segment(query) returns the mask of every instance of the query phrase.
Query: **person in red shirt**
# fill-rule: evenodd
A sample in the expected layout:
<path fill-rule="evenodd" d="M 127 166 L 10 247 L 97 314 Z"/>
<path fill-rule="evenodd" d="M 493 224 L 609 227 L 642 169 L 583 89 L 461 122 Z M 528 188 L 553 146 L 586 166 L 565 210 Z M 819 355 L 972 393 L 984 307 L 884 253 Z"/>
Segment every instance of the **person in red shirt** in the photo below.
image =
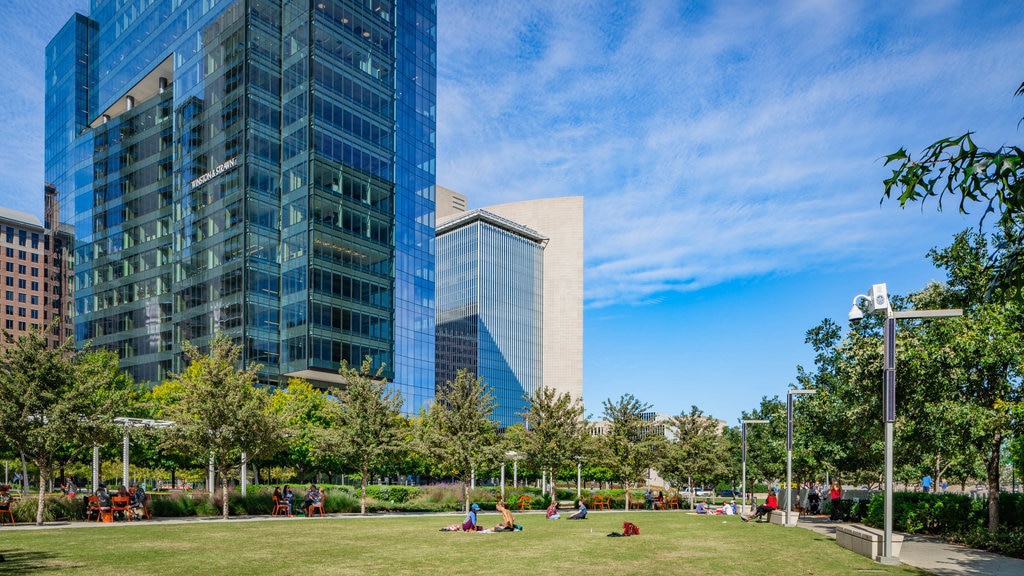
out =
<path fill-rule="evenodd" d="M 755 518 L 759 519 L 769 512 L 773 510 L 777 509 L 777 499 L 775 489 L 771 489 L 764 504 L 758 506 L 754 514 L 750 516 L 746 517 L 741 516 L 741 519 L 745 522 Z"/>

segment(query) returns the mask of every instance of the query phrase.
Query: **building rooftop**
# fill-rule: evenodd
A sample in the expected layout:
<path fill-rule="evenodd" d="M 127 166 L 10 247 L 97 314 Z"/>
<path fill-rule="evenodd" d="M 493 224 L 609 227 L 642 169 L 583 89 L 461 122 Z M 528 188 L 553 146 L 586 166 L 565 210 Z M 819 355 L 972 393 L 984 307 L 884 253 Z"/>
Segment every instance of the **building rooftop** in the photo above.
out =
<path fill-rule="evenodd" d="M 478 209 L 462 213 L 444 222 L 437 224 L 436 231 L 437 236 L 465 226 L 476 221 L 482 221 L 521 236 L 539 244 L 546 244 L 549 238 L 527 227 L 481 209 Z"/>
<path fill-rule="evenodd" d="M 43 225 L 41 221 L 37 216 L 27 213 L 3 207 L 0 207 L 0 220 L 14 222 L 16 223 L 41 229 Z"/>

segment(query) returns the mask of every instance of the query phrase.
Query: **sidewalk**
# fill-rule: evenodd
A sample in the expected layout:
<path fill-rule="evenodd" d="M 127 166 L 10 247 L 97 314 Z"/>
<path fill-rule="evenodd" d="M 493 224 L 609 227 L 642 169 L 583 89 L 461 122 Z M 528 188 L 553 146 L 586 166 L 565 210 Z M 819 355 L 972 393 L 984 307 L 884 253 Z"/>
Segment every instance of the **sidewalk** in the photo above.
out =
<path fill-rule="evenodd" d="M 904 538 L 900 558 L 902 563 L 927 571 L 938 576 L 1017 576 L 1024 575 L 1024 560 L 1007 557 L 988 552 L 950 544 L 933 537 L 906 534 Z M 835 538 L 836 524 L 829 523 L 825 517 L 806 517 L 799 520 L 798 526 Z"/>

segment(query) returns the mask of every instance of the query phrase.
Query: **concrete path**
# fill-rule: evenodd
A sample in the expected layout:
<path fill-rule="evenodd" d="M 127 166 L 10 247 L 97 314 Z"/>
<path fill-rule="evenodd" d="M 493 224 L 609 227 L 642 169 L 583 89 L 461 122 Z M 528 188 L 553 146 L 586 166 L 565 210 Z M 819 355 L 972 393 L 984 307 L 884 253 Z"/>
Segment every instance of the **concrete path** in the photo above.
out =
<path fill-rule="evenodd" d="M 938 576 L 1024 576 L 1024 560 L 1018 559 L 947 543 L 937 538 L 932 537 L 906 534 L 904 538 L 900 559 L 902 563 L 919 568 Z M 835 538 L 836 525 L 828 522 L 825 517 L 806 517 L 800 519 L 798 526 Z"/>

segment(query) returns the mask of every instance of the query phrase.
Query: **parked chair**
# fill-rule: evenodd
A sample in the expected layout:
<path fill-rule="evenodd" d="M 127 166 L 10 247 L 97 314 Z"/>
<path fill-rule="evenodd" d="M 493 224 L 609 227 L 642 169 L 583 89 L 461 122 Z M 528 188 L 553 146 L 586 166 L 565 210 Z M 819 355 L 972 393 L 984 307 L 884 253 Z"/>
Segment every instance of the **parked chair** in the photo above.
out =
<path fill-rule="evenodd" d="M 517 500 L 516 504 L 521 512 L 531 507 L 532 500 L 532 496 L 526 495 L 520 495 Z"/>
<path fill-rule="evenodd" d="M 307 514 L 308 517 L 312 517 L 315 511 L 319 510 L 321 517 L 325 516 L 324 506 L 323 505 L 323 501 L 322 501 L 311 504 L 308 509 Z"/>
<path fill-rule="evenodd" d="M 665 500 L 665 509 L 679 509 L 679 505 L 678 496 L 673 496 Z"/>
<path fill-rule="evenodd" d="M 0 525 L 4 524 L 4 516 L 6 515 L 10 520 L 11 526 L 16 526 L 12 510 L 11 504 L 12 503 L 8 502 L 0 506 Z"/>
<path fill-rule="evenodd" d="M 280 499 L 275 496 L 273 498 L 274 502 L 274 506 L 272 511 L 272 515 L 286 515 L 290 517 L 292 516 L 290 507 L 286 499 Z"/>
<path fill-rule="evenodd" d="M 99 497 L 95 496 L 88 496 L 86 500 L 86 521 L 93 517 L 94 520 L 98 520 L 100 515 Z"/>
<path fill-rule="evenodd" d="M 595 510 L 610 510 L 610 497 L 606 496 L 594 496 L 592 503 L 592 508 Z"/>
<path fill-rule="evenodd" d="M 113 518 L 113 514 L 117 512 L 123 512 L 126 520 L 130 522 L 131 518 L 130 498 L 127 496 L 114 496 L 112 499 L 112 505 L 110 509 L 111 521 Z"/>

